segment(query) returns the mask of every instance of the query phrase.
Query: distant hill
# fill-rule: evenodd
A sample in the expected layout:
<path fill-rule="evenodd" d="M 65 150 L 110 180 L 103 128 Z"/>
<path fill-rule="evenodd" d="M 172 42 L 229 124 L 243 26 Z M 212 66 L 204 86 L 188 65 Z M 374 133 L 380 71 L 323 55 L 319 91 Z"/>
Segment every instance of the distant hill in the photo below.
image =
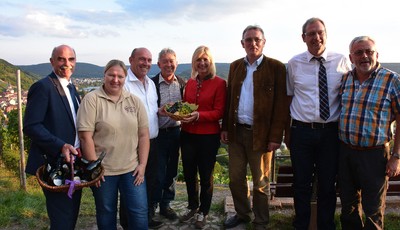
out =
<path fill-rule="evenodd" d="M 0 91 L 2 91 L 7 88 L 9 84 L 16 87 L 17 85 L 17 80 L 16 75 L 17 71 L 19 68 L 13 65 L 2 59 L 0 59 Z M 21 88 L 24 90 L 28 90 L 32 83 L 39 79 L 41 77 L 31 72 L 29 73 L 25 71 L 22 70 L 20 75 L 21 77 Z"/>
<path fill-rule="evenodd" d="M 400 63 L 381 63 L 382 66 L 391 70 L 395 72 L 400 74 Z"/>
<path fill-rule="evenodd" d="M 98 78 L 102 78 L 103 76 L 104 67 L 91 64 L 87 63 L 81 63 L 77 62 L 76 67 L 73 77 L 78 78 L 87 78 L 91 77 Z M 33 73 L 39 76 L 43 77 L 48 75 L 52 70 L 50 63 L 42 63 L 44 64 L 28 65 L 23 65 L 17 66 L 27 72 Z M 191 64 L 179 64 L 177 68 L 176 74 L 185 78 L 189 78 L 191 73 Z M 227 78 L 229 69 L 229 63 L 216 63 L 217 73 L 220 77 Z M 149 72 L 149 76 L 153 76 L 160 72 L 159 67 L 155 64 L 153 64 Z M 126 67 L 129 68 L 129 66 Z"/>
<path fill-rule="evenodd" d="M 79 61 L 76 65 L 76 68 L 73 76 L 79 78 L 103 77 L 103 67 L 87 63 L 79 63 Z M 25 71 L 33 73 L 43 77 L 47 76 L 52 71 L 52 67 L 50 63 L 42 63 L 44 64 L 28 65 L 23 65 L 17 66 L 20 68 Z"/>
<path fill-rule="evenodd" d="M 103 73 L 104 67 L 91 64 L 87 63 L 79 63 L 78 61 L 73 77 L 78 78 L 86 78 L 90 77 L 101 78 L 103 77 Z M 24 71 L 32 73 L 41 77 L 47 76 L 51 71 L 51 66 L 50 63 L 31 65 L 25 65 L 17 66 Z M 189 78 L 191 74 L 191 64 L 187 63 L 185 64 L 179 64 L 177 68 L 176 74 L 180 76 L 185 78 Z M 217 75 L 225 79 L 227 79 L 229 71 L 229 67 L 230 63 L 216 63 Z M 400 63 L 380 63 L 385 67 L 400 74 Z M 148 74 L 150 77 L 155 75 L 160 72 L 159 67 L 155 64 L 153 64 Z"/>

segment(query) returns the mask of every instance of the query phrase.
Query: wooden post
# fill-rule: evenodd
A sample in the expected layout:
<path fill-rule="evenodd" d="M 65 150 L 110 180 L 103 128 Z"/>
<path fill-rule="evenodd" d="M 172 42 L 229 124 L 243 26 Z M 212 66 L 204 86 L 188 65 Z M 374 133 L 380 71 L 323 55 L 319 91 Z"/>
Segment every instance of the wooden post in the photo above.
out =
<path fill-rule="evenodd" d="M 23 124 L 22 117 L 22 102 L 21 89 L 20 70 L 17 70 L 17 82 L 18 102 L 18 123 L 20 152 L 20 184 L 22 189 L 26 191 L 26 183 L 25 164 L 24 144 L 23 135 L 23 131 L 22 126 L 23 128 L 22 122 Z"/>

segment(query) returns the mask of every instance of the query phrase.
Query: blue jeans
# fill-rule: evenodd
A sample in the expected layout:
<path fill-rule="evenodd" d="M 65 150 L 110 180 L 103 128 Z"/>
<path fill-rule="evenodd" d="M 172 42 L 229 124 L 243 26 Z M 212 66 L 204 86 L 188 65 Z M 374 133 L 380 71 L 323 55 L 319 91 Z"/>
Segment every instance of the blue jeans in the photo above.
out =
<path fill-rule="evenodd" d="M 129 229 L 148 229 L 148 218 L 147 214 L 148 210 L 147 202 L 146 183 L 136 186 L 133 184 L 136 177 L 132 176 L 132 172 L 127 172 L 129 173 L 113 176 L 105 176 L 105 182 L 102 182 L 100 188 L 91 187 L 95 199 L 96 209 L 96 216 L 98 229 L 103 230 L 117 229 L 117 214 L 118 192 L 120 193 L 120 196 L 124 198 L 126 209 L 127 207 L 128 223 Z"/>
<path fill-rule="evenodd" d="M 153 203 L 155 207 L 159 202 L 161 208 L 159 209 L 168 208 L 171 201 L 174 200 L 175 196 L 176 179 L 177 175 L 179 157 L 180 139 L 180 127 L 171 127 L 173 128 L 161 129 L 159 130 L 158 141 L 158 161 L 157 184 L 157 188 L 154 194 Z"/>
<path fill-rule="evenodd" d="M 334 217 L 336 205 L 336 190 L 335 186 L 338 167 L 339 146 L 338 131 L 338 127 L 330 127 L 315 129 L 310 127 L 292 126 L 291 131 L 291 141 L 290 146 L 291 158 L 294 176 L 294 184 L 293 182 L 294 194 L 295 218 L 293 224 L 296 229 L 308 229 L 311 215 L 311 200 L 313 176 L 316 172 L 318 182 L 317 199 L 317 221 L 318 229 L 335 230 Z"/>

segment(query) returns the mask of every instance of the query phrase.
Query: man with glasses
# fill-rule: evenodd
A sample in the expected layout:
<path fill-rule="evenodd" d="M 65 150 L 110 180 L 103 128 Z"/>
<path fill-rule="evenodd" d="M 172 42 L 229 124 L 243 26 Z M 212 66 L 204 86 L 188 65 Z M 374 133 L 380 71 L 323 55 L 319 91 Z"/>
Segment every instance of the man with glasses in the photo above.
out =
<path fill-rule="evenodd" d="M 393 177 L 399 175 L 400 142 L 398 140 L 400 129 L 396 129 L 394 138 L 392 155 L 390 154 L 391 124 L 394 120 L 398 123 L 400 122 L 400 80 L 398 74 L 382 67 L 378 61 L 378 54 L 374 40 L 367 36 L 361 36 L 353 39 L 349 46 L 350 52 L 349 57 L 355 68 L 344 75 L 342 85 L 340 89 L 341 99 L 341 111 L 339 119 L 339 137 L 341 141 L 340 148 L 339 171 L 340 198 L 342 203 L 341 216 L 342 229 L 384 229 L 384 214 L 386 193 L 388 186 L 388 177 Z M 363 223 L 362 210 L 365 214 L 365 220 Z"/>
<path fill-rule="evenodd" d="M 336 203 L 336 192 L 335 185 L 337 174 L 337 167 L 339 151 L 338 126 L 338 120 L 340 111 L 339 104 L 339 88 L 341 81 L 341 76 L 350 69 L 350 61 L 343 55 L 331 52 L 326 49 L 327 34 L 324 22 L 318 18 L 309 18 L 302 27 L 302 38 L 307 46 L 307 51 L 295 56 L 287 63 L 287 93 L 289 97 L 291 118 L 285 133 L 285 142 L 290 149 L 294 180 L 293 184 L 294 194 L 295 217 L 293 223 L 294 229 L 308 229 L 310 224 L 311 208 L 312 184 L 314 178 L 318 181 L 317 192 L 317 228 L 326 230 L 335 229 L 334 218 Z"/>
<path fill-rule="evenodd" d="M 258 26 L 249 26 L 243 31 L 241 43 L 246 52 L 246 57 L 234 61 L 230 66 L 225 114 L 223 119 L 221 137 L 221 141 L 229 145 L 229 184 L 237 214 L 224 222 L 224 228 L 232 228 L 240 224 L 251 220 L 254 212 L 253 229 L 266 229 L 269 219 L 269 177 L 272 153 L 281 146 L 282 139 L 288 113 L 286 91 L 285 66 L 280 62 L 262 54 L 265 43 L 264 31 Z M 248 164 L 250 166 L 253 182 L 253 207 L 250 206 L 250 195 L 246 177 Z"/>

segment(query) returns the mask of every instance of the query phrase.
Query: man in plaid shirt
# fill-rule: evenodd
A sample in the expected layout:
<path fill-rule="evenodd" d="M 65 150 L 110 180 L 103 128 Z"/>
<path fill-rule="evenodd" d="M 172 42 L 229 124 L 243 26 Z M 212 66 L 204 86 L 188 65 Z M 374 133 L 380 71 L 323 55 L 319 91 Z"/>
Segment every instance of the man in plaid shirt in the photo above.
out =
<path fill-rule="evenodd" d="M 355 68 L 344 75 L 340 92 L 341 96 L 341 111 L 339 121 L 339 137 L 341 141 L 339 161 L 339 175 L 340 197 L 342 205 L 341 216 L 342 229 L 383 229 L 383 223 L 386 193 L 388 185 L 388 178 L 400 174 L 399 163 L 400 143 L 396 137 L 394 141 L 393 150 L 391 154 L 389 142 L 391 137 L 390 132 L 390 125 L 393 120 L 400 123 L 400 81 L 399 74 L 382 67 L 378 61 L 378 54 L 374 40 L 367 36 L 361 36 L 353 39 L 350 45 L 350 59 Z M 366 217 L 364 223 L 362 217 L 363 210 Z M 395 137 L 399 136 L 400 128 L 396 133 Z"/>

